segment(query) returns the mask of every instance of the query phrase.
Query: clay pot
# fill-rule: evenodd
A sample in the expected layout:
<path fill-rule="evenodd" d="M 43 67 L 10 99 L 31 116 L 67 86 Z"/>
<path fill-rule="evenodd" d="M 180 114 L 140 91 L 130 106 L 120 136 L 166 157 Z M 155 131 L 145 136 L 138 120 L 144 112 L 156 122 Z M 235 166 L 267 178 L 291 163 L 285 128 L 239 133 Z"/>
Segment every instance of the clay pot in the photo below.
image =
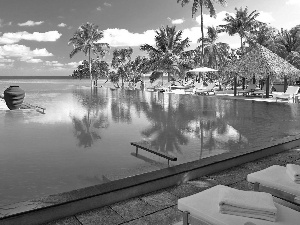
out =
<path fill-rule="evenodd" d="M 8 108 L 11 110 L 18 109 L 20 108 L 23 102 L 25 95 L 25 91 L 23 90 L 18 86 L 11 86 L 5 90 L 4 93 L 4 99 Z"/>

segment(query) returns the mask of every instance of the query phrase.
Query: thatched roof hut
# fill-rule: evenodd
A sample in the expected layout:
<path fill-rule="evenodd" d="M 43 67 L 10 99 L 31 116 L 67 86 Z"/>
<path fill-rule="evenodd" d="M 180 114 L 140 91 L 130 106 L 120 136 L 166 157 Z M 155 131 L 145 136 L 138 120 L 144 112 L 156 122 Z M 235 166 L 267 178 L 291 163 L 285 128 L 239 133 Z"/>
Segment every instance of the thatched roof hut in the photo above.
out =
<path fill-rule="evenodd" d="M 239 59 L 229 63 L 222 69 L 224 74 L 229 72 L 234 73 L 241 77 L 248 78 L 264 79 L 266 78 L 271 80 L 272 83 L 275 79 L 284 78 L 289 78 L 295 81 L 300 75 L 300 70 L 299 70 L 288 62 L 282 58 L 265 47 L 257 44 L 253 49 L 244 55 Z"/>

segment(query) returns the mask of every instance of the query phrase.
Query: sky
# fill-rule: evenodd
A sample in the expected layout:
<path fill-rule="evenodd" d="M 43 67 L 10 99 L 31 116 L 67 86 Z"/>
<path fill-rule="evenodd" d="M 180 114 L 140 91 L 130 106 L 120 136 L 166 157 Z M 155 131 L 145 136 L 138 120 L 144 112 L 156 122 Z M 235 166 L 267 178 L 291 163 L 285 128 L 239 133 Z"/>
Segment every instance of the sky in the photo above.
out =
<path fill-rule="evenodd" d="M 104 34 L 103 43 L 108 43 L 111 47 L 111 51 L 102 59 L 110 64 L 113 50 L 117 48 L 123 48 L 132 47 L 134 51 L 133 58 L 139 55 L 146 55 L 138 49 L 140 45 L 146 44 L 154 45 L 155 30 L 163 27 L 175 25 L 177 30 L 183 30 L 183 38 L 190 37 L 190 50 L 200 45 L 196 42 L 201 36 L 199 11 L 192 19 L 192 1 L 183 7 L 175 0 L 44 0 L 0 0 L 0 76 L 69 76 L 81 61 L 88 58 L 81 51 L 71 58 L 68 56 L 74 47 L 67 43 L 79 26 L 88 22 L 98 25 Z M 217 18 L 210 18 L 208 10 L 204 9 L 204 27 L 225 24 L 223 20 L 227 12 L 231 14 L 235 12 L 235 8 L 248 7 L 249 14 L 255 10 L 260 13 L 258 20 L 266 23 L 278 29 L 289 29 L 296 25 L 300 24 L 300 0 L 228 0 L 225 7 L 215 3 Z M 218 41 L 227 43 L 233 48 L 240 47 L 239 36 L 230 36 L 225 33 L 221 33 Z"/>

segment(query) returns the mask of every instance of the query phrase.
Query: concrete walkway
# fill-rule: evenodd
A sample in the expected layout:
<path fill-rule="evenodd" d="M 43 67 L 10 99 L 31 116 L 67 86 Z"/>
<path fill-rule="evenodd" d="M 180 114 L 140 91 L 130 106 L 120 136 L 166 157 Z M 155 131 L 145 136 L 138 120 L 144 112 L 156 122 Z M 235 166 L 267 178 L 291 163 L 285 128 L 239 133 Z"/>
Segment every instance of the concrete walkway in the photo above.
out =
<path fill-rule="evenodd" d="M 177 199 L 188 196 L 202 191 L 215 185 L 220 184 L 243 190 L 253 190 L 253 186 L 246 181 L 247 174 L 264 169 L 272 165 L 285 165 L 288 163 L 292 163 L 300 165 L 300 148 L 296 148 L 291 150 L 251 162 L 220 172 L 194 180 L 186 182 L 170 188 L 164 189 L 151 193 L 101 208 L 96 209 L 75 215 L 71 217 L 48 223 L 45 225 L 99 225 L 103 224 L 108 225 L 117 225 L 121 224 L 126 225 L 177 225 L 182 224 L 182 214 L 177 208 Z"/>

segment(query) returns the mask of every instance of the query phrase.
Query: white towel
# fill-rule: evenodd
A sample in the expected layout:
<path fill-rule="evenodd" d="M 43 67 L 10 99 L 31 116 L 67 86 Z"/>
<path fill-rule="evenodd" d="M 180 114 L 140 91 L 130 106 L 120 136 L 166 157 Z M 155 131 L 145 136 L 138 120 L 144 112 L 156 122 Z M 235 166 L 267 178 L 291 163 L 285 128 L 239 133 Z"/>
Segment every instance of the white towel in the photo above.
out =
<path fill-rule="evenodd" d="M 219 192 L 219 209 L 221 213 L 241 216 L 253 218 L 266 220 L 274 222 L 276 221 L 277 209 L 273 202 L 273 198 L 271 194 L 262 192 L 244 191 L 239 190 L 231 188 L 221 188 Z"/>
<path fill-rule="evenodd" d="M 300 184 L 300 167 L 299 165 L 291 164 L 287 164 L 286 167 L 286 172 L 287 174 L 295 183 Z"/>

